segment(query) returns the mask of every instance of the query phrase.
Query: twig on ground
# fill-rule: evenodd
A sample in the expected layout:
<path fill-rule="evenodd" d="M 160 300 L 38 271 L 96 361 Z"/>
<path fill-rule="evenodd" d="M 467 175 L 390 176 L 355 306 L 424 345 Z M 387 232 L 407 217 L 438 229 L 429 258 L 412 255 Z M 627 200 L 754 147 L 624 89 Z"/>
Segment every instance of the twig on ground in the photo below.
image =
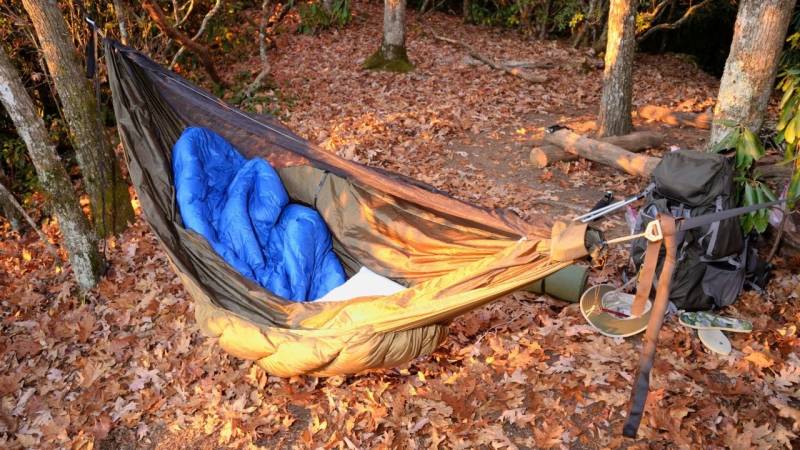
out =
<path fill-rule="evenodd" d="M 434 34 L 431 35 L 434 39 L 464 48 L 470 56 L 492 68 L 523 79 L 533 83 L 542 83 L 547 81 L 547 77 L 541 75 L 537 75 L 524 72 L 518 67 L 511 67 L 502 65 L 479 53 L 469 45 L 463 42 Z"/>
<path fill-rule="evenodd" d="M 53 257 L 56 263 L 60 263 L 61 260 L 56 249 L 49 241 L 42 231 L 38 227 L 33 219 L 31 218 L 9 190 L 0 182 L 0 195 L 7 197 L 9 201 L 19 212 L 37 234 L 40 239 L 44 244 L 46 249 Z"/>

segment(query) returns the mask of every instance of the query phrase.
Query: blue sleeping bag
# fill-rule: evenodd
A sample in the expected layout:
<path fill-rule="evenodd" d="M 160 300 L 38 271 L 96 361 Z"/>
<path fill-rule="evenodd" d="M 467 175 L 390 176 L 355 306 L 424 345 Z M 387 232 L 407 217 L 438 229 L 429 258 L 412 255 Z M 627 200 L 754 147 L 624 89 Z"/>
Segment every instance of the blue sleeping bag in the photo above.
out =
<path fill-rule="evenodd" d="M 185 227 L 204 236 L 216 252 L 239 272 L 278 296 L 294 301 L 316 300 L 347 280 L 341 265 L 333 250 L 330 233 L 319 213 L 313 209 L 297 204 L 290 204 L 288 195 L 278 175 L 268 162 L 259 158 L 247 160 L 225 139 L 208 129 L 188 127 L 173 147 L 173 170 L 177 201 Z"/>

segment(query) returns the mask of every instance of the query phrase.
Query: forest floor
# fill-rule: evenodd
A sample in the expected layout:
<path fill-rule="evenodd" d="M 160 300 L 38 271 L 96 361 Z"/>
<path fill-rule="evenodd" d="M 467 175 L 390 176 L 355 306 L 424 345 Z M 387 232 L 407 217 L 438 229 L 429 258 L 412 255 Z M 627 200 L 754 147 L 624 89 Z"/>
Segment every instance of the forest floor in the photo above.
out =
<path fill-rule="evenodd" d="M 631 448 L 768 448 L 800 446 L 800 355 L 798 335 L 800 280 L 795 261 L 777 260 L 778 269 L 765 294 L 747 292 L 724 313 L 754 321 L 754 333 L 730 335 L 734 351 L 725 358 L 706 351 L 693 332 L 669 319 L 662 331 L 648 402 L 638 441 L 620 437 L 641 338 L 613 339 L 597 334 L 584 322 L 576 305 L 526 293 L 515 293 L 453 321 L 450 338 L 433 354 L 397 368 L 344 377 L 270 377 L 250 362 L 228 356 L 194 325 L 193 305 L 137 208 L 137 223 L 107 246 L 111 267 L 106 278 L 84 301 L 78 298 L 70 273 L 57 267 L 32 232 L 20 237 L 5 228 L 0 234 L 0 446 L 90 449 L 199 448 Z M 367 164 L 397 171 L 484 206 L 510 208 L 531 220 L 549 220 L 575 212 L 536 202 L 538 198 L 590 207 L 606 189 L 625 195 L 640 190 L 644 182 L 583 160 L 536 171 L 528 161 L 528 151 L 547 125 L 558 122 L 591 132 L 602 72 L 594 55 L 556 41 L 536 41 L 513 32 L 463 25 L 456 17 L 408 14 L 408 50 L 417 70 L 405 75 L 361 71 L 359 65 L 380 43 L 381 5 L 355 2 L 355 19 L 346 29 L 313 36 L 283 33 L 273 54 L 274 96 L 292 100 L 248 107 L 277 110 L 291 128 L 330 151 Z M 637 56 L 634 102 L 700 112 L 713 104 L 718 82 L 680 55 Z M 431 38 L 434 33 L 462 40 L 495 59 L 548 60 L 551 66 L 534 71 L 549 80 L 536 85 L 466 60 L 464 51 Z M 665 147 L 648 151 L 657 155 L 671 145 L 698 148 L 706 132 L 636 123 L 639 128 L 657 129 L 667 136 Z M 591 283 L 616 282 L 628 256 L 618 247 L 592 273 Z M 250 60 L 230 61 L 227 77 L 259 71 L 255 46 Z M 44 231 L 57 243 L 57 227 L 46 221 Z M 621 219 L 612 219 L 604 223 L 624 231 Z"/>

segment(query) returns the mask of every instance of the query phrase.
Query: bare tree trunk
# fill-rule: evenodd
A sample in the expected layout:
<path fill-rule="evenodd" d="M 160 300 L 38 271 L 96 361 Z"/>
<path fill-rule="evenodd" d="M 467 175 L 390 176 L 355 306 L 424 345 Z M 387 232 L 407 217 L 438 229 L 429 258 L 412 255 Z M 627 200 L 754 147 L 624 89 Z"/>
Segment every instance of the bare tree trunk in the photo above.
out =
<path fill-rule="evenodd" d="M 48 199 L 48 204 L 58 221 L 64 245 L 67 249 L 75 278 L 81 290 L 85 291 L 93 287 L 99 280 L 104 267 L 104 262 L 98 250 L 97 238 L 81 208 L 68 176 L 53 145 L 50 141 L 42 119 L 37 115 L 33 102 L 24 88 L 16 70 L 4 51 L 0 47 L 0 99 L 15 125 L 18 133 L 26 144 L 40 183 Z"/>
<path fill-rule="evenodd" d="M 466 24 L 470 19 L 471 13 L 471 0 L 463 0 L 462 7 L 462 16 L 463 20 Z"/>
<path fill-rule="evenodd" d="M 95 228 L 101 237 L 121 232 L 133 218 L 133 213 L 127 183 L 121 175 L 119 163 L 104 131 L 93 89 L 83 73 L 63 16 L 54 0 L 23 0 L 23 5 L 30 17 L 37 35 L 72 135 L 72 140 L 91 203 Z"/>
<path fill-rule="evenodd" d="M 367 59 L 364 64 L 364 68 L 399 72 L 408 72 L 414 68 L 408 58 L 405 45 L 405 20 L 406 0 L 385 0 L 385 4 L 383 28 L 383 40 L 380 49 Z"/>
<path fill-rule="evenodd" d="M 606 136 L 628 134 L 632 129 L 632 120 L 631 116 L 632 102 L 634 48 L 635 40 L 635 0 L 611 0 L 608 22 L 608 36 L 606 49 L 602 96 L 598 120 L 599 136 Z"/>
<path fill-rule="evenodd" d="M 333 1 L 335 0 L 322 0 L 322 6 L 326 13 L 330 14 L 332 13 L 333 5 Z"/>
<path fill-rule="evenodd" d="M 709 148 L 722 140 L 729 131 L 724 125 L 717 123 L 721 119 L 743 125 L 756 132 L 760 129 L 776 76 L 779 59 L 796 0 L 740 0 L 733 40 L 721 81 L 709 142 Z"/>

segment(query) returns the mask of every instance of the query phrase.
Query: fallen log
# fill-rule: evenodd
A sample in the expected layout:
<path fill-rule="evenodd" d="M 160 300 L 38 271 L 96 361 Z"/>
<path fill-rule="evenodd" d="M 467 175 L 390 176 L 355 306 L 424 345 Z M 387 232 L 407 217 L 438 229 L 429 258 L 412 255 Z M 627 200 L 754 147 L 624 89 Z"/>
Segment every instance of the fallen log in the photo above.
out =
<path fill-rule="evenodd" d="M 649 121 L 655 121 L 674 126 L 684 126 L 693 127 L 701 129 L 710 129 L 712 121 L 712 114 L 709 112 L 698 113 L 675 111 L 668 108 L 652 105 L 647 105 L 638 109 L 638 115 L 639 117 Z"/>
<path fill-rule="evenodd" d="M 544 140 L 549 143 L 559 147 L 572 154 L 609 166 L 616 168 L 632 175 L 649 178 L 661 159 L 654 157 L 633 153 L 613 144 L 584 137 L 566 129 L 562 129 L 552 133 L 546 134 Z M 783 164 L 768 164 L 757 166 L 762 176 L 787 179 L 791 174 L 790 168 Z M 800 233 L 783 233 L 783 242 L 796 250 L 800 248 Z M 787 226 L 800 228 L 791 218 Z"/>
<path fill-rule="evenodd" d="M 626 150 L 633 152 L 638 152 L 646 149 L 660 146 L 663 142 L 663 137 L 660 133 L 645 131 L 641 131 L 622 136 L 611 136 L 598 139 L 603 142 L 618 146 Z M 569 153 L 557 145 L 549 144 L 543 144 L 533 148 L 529 154 L 530 161 L 536 168 L 540 169 L 559 161 L 573 161 L 579 158 L 578 154 Z"/>
<path fill-rule="evenodd" d="M 649 177 L 660 160 L 654 157 L 632 153 L 617 145 L 584 137 L 566 129 L 562 129 L 544 136 L 544 140 L 563 149 L 567 152 L 605 165 L 613 167 L 635 176 Z"/>

